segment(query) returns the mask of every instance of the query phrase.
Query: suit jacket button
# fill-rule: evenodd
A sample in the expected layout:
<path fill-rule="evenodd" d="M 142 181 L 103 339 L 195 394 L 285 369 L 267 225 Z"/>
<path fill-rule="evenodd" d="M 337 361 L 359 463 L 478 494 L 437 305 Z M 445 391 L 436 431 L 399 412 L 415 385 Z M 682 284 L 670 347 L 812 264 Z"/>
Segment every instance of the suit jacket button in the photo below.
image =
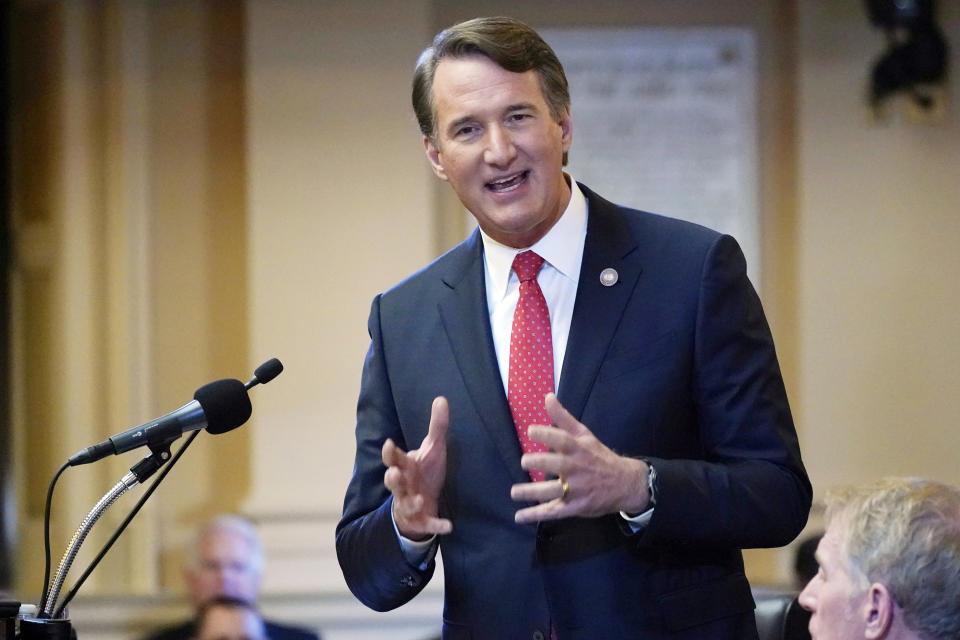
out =
<path fill-rule="evenodd" d="M 545 636 L 543 632 L 539 630 L 535 630 L 532 636 L 532 640 L 544 640 Z"/>
<path fill-rule="evenodd" d="M 400 583 L 408 587 L 413 587 L 417 585 L 417 580 L 412 574 L 406 574 L 401 578 Z"/>

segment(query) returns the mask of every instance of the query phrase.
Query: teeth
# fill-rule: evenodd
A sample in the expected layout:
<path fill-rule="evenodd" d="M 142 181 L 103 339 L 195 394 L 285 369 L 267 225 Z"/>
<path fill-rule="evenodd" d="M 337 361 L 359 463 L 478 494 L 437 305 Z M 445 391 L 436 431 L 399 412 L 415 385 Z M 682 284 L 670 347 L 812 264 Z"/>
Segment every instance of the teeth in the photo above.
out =
<path fill-rule="evenodd" d="M 519 187 L 526 173 L 522 172 L 509 177 L 492 181 L 489 184 L 490 188 L 500 192 L 508 192 L 514 190 Z"/>

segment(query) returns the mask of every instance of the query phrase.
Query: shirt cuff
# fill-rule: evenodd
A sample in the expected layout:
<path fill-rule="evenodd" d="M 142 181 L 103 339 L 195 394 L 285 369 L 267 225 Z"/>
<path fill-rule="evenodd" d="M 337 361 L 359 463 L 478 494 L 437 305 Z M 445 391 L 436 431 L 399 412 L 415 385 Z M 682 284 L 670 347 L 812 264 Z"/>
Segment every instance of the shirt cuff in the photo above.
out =
<path fill-rule="evenodd" d="M 401 534 L 398 529 L 391 510 L 391 521 L 401 547 L 402 553 L 409 564 L 416 567 L 421 571 L 425 571 L 436 554 L 438 546 L 436 543 L 436 535 L 422 541 L 416 541 L 408 539 Z"/>
<path fill-rule="evenodd" d="M 653 515 L 654 507 L 652 507 L 647 510 L 635 516 L 631 516 L 623 511 L 620 511 L 620 515 L 626 522 L 633 533 L 638 533 L 646 529 Z"/>

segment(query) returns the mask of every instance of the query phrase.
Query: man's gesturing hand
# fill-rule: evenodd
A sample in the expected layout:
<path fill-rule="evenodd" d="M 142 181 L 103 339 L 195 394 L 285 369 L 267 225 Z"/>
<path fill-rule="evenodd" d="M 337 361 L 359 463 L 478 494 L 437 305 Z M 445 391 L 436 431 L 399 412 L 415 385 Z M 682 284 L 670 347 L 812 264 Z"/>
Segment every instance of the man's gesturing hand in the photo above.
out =
<path fill-rule="evenodd" d="M 619 456 L 599 441 L 587 427 L 575 419 L 560 403 L 553 393 L 546 395 L 545 405 L 554 426 L 529 426 L 529 437 L 547 445 L 551 451 L 544 453 L 529 453 L 522 456 L 521 465 L 525 470 L 536 469 L 558 476 L 561 480 L 549 480 L 513 485 L 510 496 L 517 501 L 536 502 L 540 504 L 520 509 L 514 518 L 519 524 L 570 517 L 594 517 L 617 512 L 639 513 L 649 508 L 649 494 L 647 482 L 648 465 L 641 460 Z"/>
<path fill-rule="evenodd" d="M 445 397 L 436 397 L 433 402 L 428 433 L 418 449 L 405 453 L 390 438 L 385 442 L 382 451 L 382 460 L 387 469 L 383 482 L 393 495 L 393 517 L 400 534 L 411 540 L 423 540 L 435 535 L 448 533 L 453 529 L 450 520 L 438 517 L 438 499 L 445 480 L 447 451 L 447 435 L 449 423 L 449 407 Z"/>

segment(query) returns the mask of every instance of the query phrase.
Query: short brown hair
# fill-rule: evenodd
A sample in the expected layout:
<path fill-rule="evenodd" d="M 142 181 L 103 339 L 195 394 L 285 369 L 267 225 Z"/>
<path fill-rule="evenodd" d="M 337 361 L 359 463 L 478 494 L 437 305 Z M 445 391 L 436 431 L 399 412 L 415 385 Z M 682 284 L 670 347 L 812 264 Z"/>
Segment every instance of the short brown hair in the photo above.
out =
<path fill-rule="evenodd" d="M 412 102 L 421 132 L 436 145 L 436 124 L 432 98 L 432 87 L 435 71 L 440 61 L 446 57 L 456 58 L 482 54 L 507 71 L 523 73 L 532 69 L 537 73 L 543 95 L 553 119 L 558 122 L 570 107 L 569 88 L 563 68 L 555 53 L 536 31 L 521 21 L 507 17 L 484 17 L 462 22 L 443 30 L 434 37 L 432 45 L 423 51 L 417 62 L 413 79 Z"/>

